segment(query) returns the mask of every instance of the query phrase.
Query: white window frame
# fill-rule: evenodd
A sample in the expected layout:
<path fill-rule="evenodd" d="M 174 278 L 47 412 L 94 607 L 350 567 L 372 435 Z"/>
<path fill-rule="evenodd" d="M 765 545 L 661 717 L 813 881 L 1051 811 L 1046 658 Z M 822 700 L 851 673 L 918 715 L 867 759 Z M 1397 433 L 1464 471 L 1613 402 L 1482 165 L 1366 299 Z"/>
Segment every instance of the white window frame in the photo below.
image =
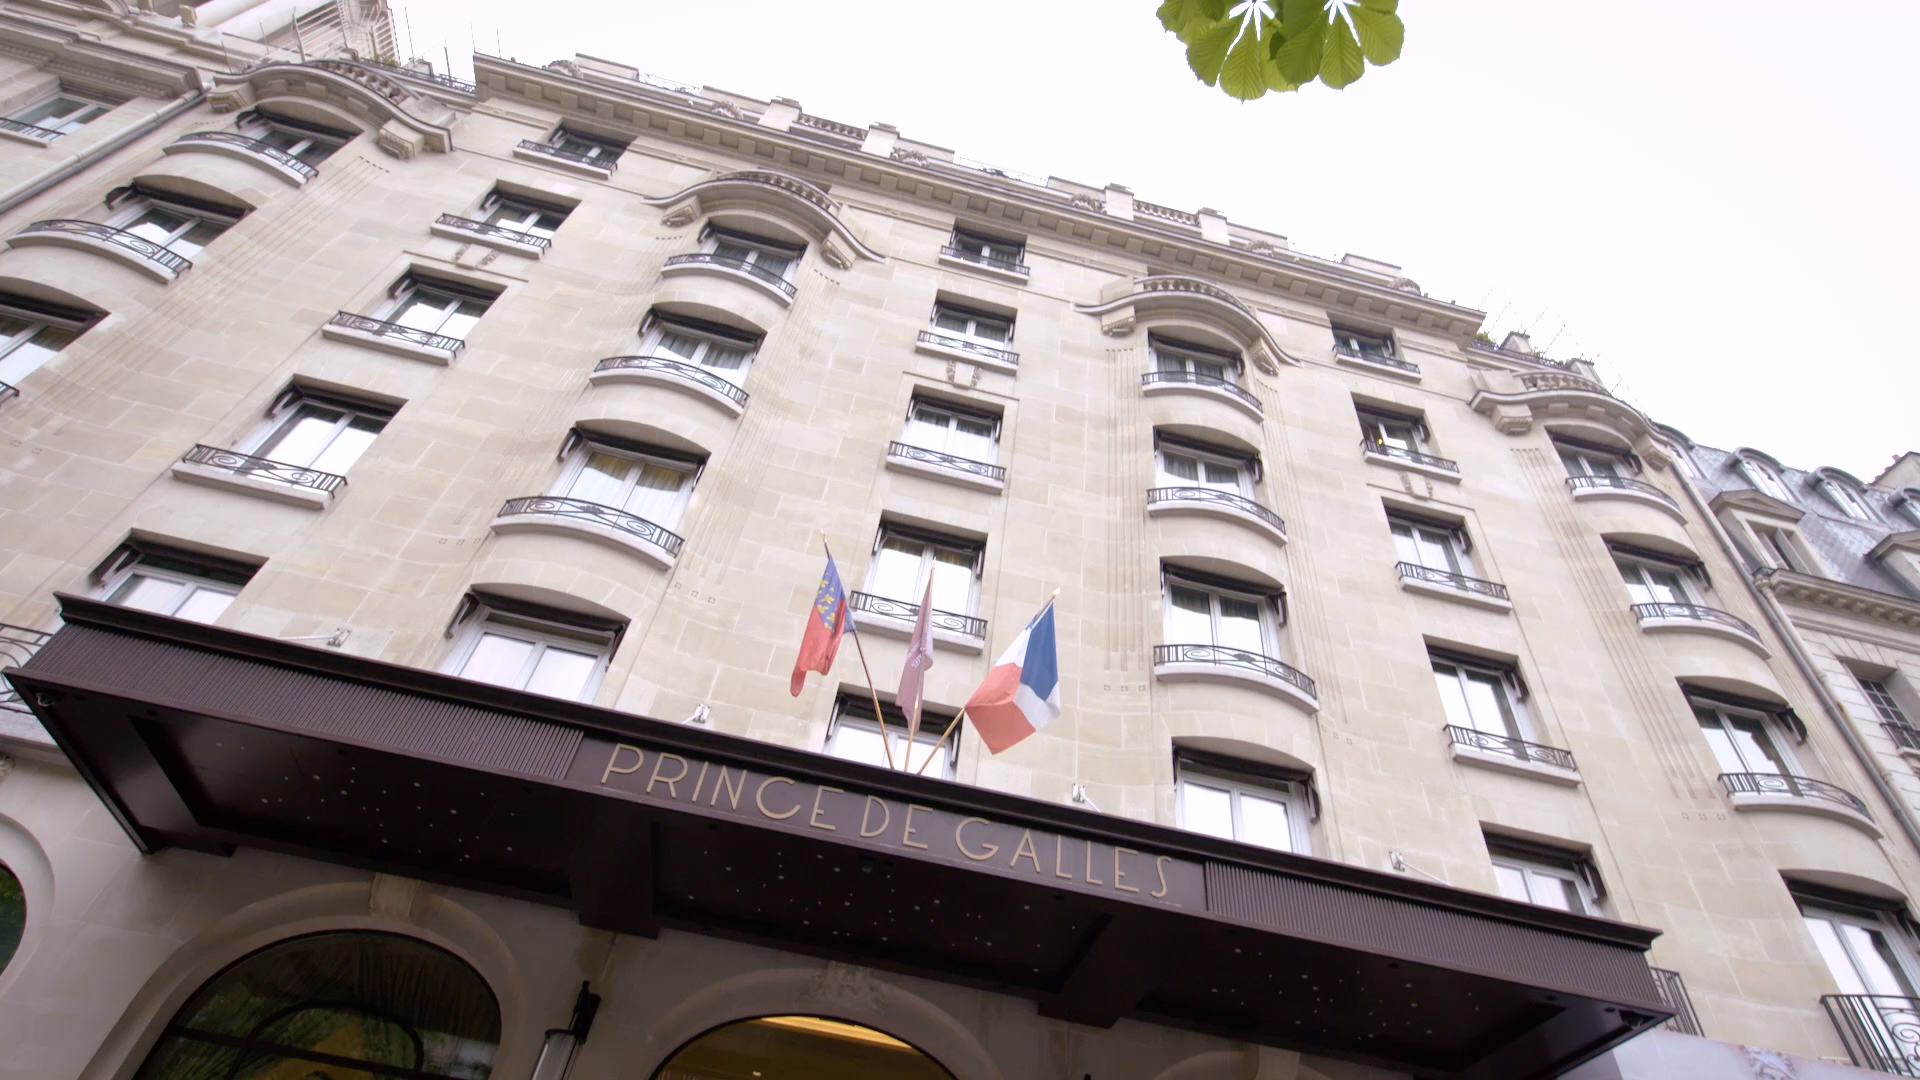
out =
<path fill-rule="evenodd" d="M 929 317 L 929 327 L 938 335 L 960 339 L 1003 351 L 1009 350 L 1013 342 L 1015 319 L 1010 317 L 980 311 L 944 301 L 936 301 Z M 998 324 L 1004 327 L 1004 337 L 999 339 L 980 334 L 978 328 L 982 322 Z M 938 325 L 942 314 L 966 321 L 965 329 L 958 330 Z"/>
<path fill-rule="evenodd" d="M 484 198 L 478 209 L 482 223 L 521 234 L 550 240 L 571 214 L 567 211 L 496 189 Z M 506 210 L 517 211 L 521 217 L 516 221 L 502 220 L 501 215 Z M 542 228 L 538 223 L 542 217 L 551 217 L 556 219 L 551 228 Z"/>
<path fill-rule="evenodd" d="M 1217 490 L 1227 490 L 1205 480 L 1205 465 L 1223 466 L 1235 472 L 1235 484 L 1231 493 L 1251 500 L 1253 495 L 1253 466 L 1250 458 L 1200 449 L 1187 444 L 1161 441 L 1155 450 L 1156 487 L 1196 487 Z M 1167 459 L 1169 454 L 1195 460 L 1201 466 L 1198 478 L 1190 480 L 1176 475 L 1169 470 Z"/>
<path fill-rule="evenodd" d="M 863 592 L 905 604 L 918 605 L 925 596 L 935 561 L 933 551 L 938 548 L 970 555 L 972 572 L 967 602 L 963 611 L 949 611 L 950 614 L 977 617 L 981 586 L 983 549 L 980 545 L 959 539 L 942 539 L 883 523 L 876 538 Z M 875 584 L 880 568 L 879 554 L 889 539 L 896 539 L 922 545 L 919 568 L 909 596 L 892 596 L 879 592 Z"/>
<path fill-rule="evenodd" d="M 489 630 L 500 636 L 531 642 L 534 646 L 523 666 L 518 683 L 507 688 L 523 690 L 548 647 L 557 647 L 576 652 L 596 652 L 596 663 L 575 698 L 557 698 L 591 703 L 603 681 L 613 652 L 614 635 L 567 624 L 558 620 L 503 611 L 478 601 L 459 630 L 456 642 L 441 670 L 454 677 L 465 678 L 462 672 Z M 505 686 L 499 683 L 482 683 L 486 685 Z"/>
<path fill-rule="evenodd" d="M 1821 477 L 1820 484 L 1822 493 L 1846 517 L 1852 520 L 1876 523 L 1880 521 L 1879 516 L 1867 502 L 1863 495 L 1845 482 L 1833 478 Z"/>
<path fill-rule="evenodd" d="M 1748 761 L 1737 741 L 1728 736 L 1727 741 L 1740 768 L 1727 768 L 1728 762 L 1722 760 L 1712 741 L 1708 739 L 1716 764 L 1723 773 L 1741 773 L 1755 775 L 1784 775 L 1800 777 L 1806 776 L 1790 746 L 1789 734 L 1775 715 L 1756 709 L 1743 708 L 1689 695 L 1689 705 L 1694 714 L 1696 726 L 1702 729 L 1702 738 L 1706 739 L 1706 724 L 1699 722 L 1701 710 L 1716 714 L 1722 728 L 1729 729 L 1728 717 L 1738 716 L 1758 720 L 1768 743 L 1780 758 L 1783 772 L 1777 773 L 1771 769 L 1756 767 L 1772 763 Z"/>
<path fill-rule="evenodd" d="M 276 132 L 289 138 L 290 146 L 274 146 L 279 150 L 309 166 L 314 166 L 330 157 L 348 142 L 349 138 L 322 134 L 279 121 L 256 111 L 249 112 L 236 128 L 238 133 L 258 141 L 265 141 L 273 145 L 267 136 Z M 325 153 L 319 153 L 310 159 L 307 155 L 316 149 L 324 149 Z"/>
<path fill-rule="evenodd" d="M 110 227 L 126 231 L 149 211 L 157 211 L 182 218 L 185 223 L 170 232 L 164 240 L 152 241 L 169 251 L 190 258 L 239 222 L 240 216 L 217 216 L 205 210 L 193 208 L 143 195 L 139 195 L 124 201 L 105 223 Z M 197 245 L 186 251 L 177 250 L 174 245 L 200 225 L 215 226 L 219 231 L 204 244 Z"/>
<path fill-rule="evenodd" d="M 642 337 L 641 351 L 644 355 L 690 363 L 737 386 L 743 384 L 756 358 L 761 339 L 749 339 L 744 334 L 734 337 L 666 316 L 654 317 Z M 732 369 L 708 366 L 704 361 L 715 345 L 744 350 L 745 355 L 739 367 Z M 695 339 L 697 344 L 693 359 L 684 359 L 662 351 L 662 342 L 668 332 Z"/>
<path fill-rule="evenodd" d="M 1187 795 L 1190 785 L 1226 793 L 1230 799 L 1232 837 L 1218 837 L 1246 845 L 1307 855 L 1312 853 L 1311 828 L 1314 816 L 1311 799 L 1304 781 L 1242 775 L 1176 757 L 1175 772 L 1176 802 L 1176 825 L 1183 830 L 1199 832 L 1188 818 Z M 1243 824 L 1242 799 L 1245 795 L 1283 805 L 1288 825 L 1288 847 L 1277 847 L 1248 838 Z"/>
<path fill-rule="evenodd" d="M 1703 603 L 1700 593 L 1692 578 L 1692 572 L 1683 565 L 1610 548 L 1610 554 L 1628 590 L 1633 603 L 1679 603 L 1699 606 Z M 1678 580 L 1680 599 L 1664 601 L 1652 599 L 1654 588 L 1647 576 L 1649 569 L 1673 574 Z M 1636 584 L 1648 593 L 1648 600 L 1633 599 L 1633 588 Z"/>
<path fill-rule="evenodd" d="M 1569 476 L 1630 477 L 1633 471 L 1625 455 L 1603 451 L 1595 448 L 1554 440 L 1553 444 Z M 1610 471 L 1606 471 L 1596 468 L 1596 464 L 1606 465 Z"/>
<path fill-rule="evenodd" d="M 1569 854 L 1565 865 L 1509 854 L 1503 851 L 1489 851 L 1491 866 L 1515 871 L 1521 874 L 1527 894 L 1525 898 L 1509 896 L 1502 887 L 1500 895 L 1537 906 L 1554 908 L 1535 899 L 1534 881 L 1538 878 L 1545 878 L 1561 885 L 1572 884 L 1581 906 L 1576 914 L 1599 914 L 1599 901 L 1587 877 L 1573 865 L 1580 857 Z"/>
<path fill-rule="evenodd" d="M 1760 556 L 1768 565 L 1804 574 L 1817 575 L 1817 565 L 1798 537 L 1797 530 L 1782 526 L 1748 520 L 1746 524 L 1753 536 Z"/>
<path fill-rule="evenodd" d="M 1195 381 L 1218 378 L 1222 383 L 1239 386 L 1238 376 L 1242 365 L 1239 357 L 1204 349 L 1157 337 L 1150 337 L 1149 346 L 1151 369 L 1156 372 L 1180 371 Z M 1216 376 L 1199 372 L 1196 367 L 1201 364 L 1221 368 L 1222 375 Z M 1168 361 L 1178 361 L 1170 367 Z"/>
<path fill-rule="evenodd" d="M 903 428 L 901 441 L 918 448 L 985 464 L 997 464 L 1002 419 L 984 411 L 968 409 L 939 399 L 916 394 L 910 400 L 907 420 Z M 949 448 L 953 442 L 953 432 L 960 418 L 991 426 L 989 453 L 984 459 L 955 453 Z M 922 423 L 917 414 L 923 410 L 938 413 L 945 417 L 947 435 L 940 446 L 924 446 L 907 438 Z"/>
<path fill-rule="evenodd" d="M 92 595 L 103 602 L 123 606 L 115 598 L 136 576 L 181 584 L 188 587 L 169 609 L 158 614 L 172 617 L 193 598 L 202 593 L 213 593 L 227 597 L 227 604 L 222 607 L 222 614 L 248 583 L 221 580 L 204 565 L 195 566 L 197 561 L 190 552 L 156 552 L 136 550 L 115 559 L 115 564 L 103 575 Z"/>
<path fill-rule="evenodd" d="M 1271 594 L 1241 590 L 1195 579 L 1168 568 L 1163 575 L 1163 634 L 1168 645 L 1203 645 L 1214 648 L 1235 649 L 1240 647 L 1220 642 L 1221 598 L 1226 597 L 1253 603 L 1257 611 L 1262 641 L 1261 655 L 1268 659 L 1283 662 L 1281 655 L 1281 625 Z M 1178 587 L 1209 595 L 1210 626 L 1209 641 L 1184 641 L 1171 639 L 1175 608 L 1171 590 Z"/>
<path fill-rule="evenodd" d="M 668 514 L 662 516 L 671 520 L 643 519 L 670 531 L 677 529 L 689 503 L 698 480 L 704 469 L 704 463 L 662 453 L 650 453 L 645 447 L 632 447 L 597 441 L 589 435 L 576 438 L 577 445 L 571 448 L 550 493 L 554 498 L 577 498 L 570 493 L 594 454 L 603 454 L 627 460 L 631 465 L 622 489 L 622 505 L 632 496 L 644 466 L 653 465 L 681 473 L 683 480 Z M 623 513 L 632 513 L 621 506 L 597 503 Z"/>
<path fill-rule="evenodd" d="M 1475 661 L 1450 654 L 1429 654 L 1430 668 L 1446 665 L 1452 669 L 1466 713 L 1467 724 L 1458 724 L 1459 719 L 1446 710 L 1446 699 L 1442 700 L 1442 712 L 1448 724 L 1497 737 L 1508 737 L 1540 745 L 1526 702 L 1527 696 L 1517 670 L 1493 661 Z M 1469 675 L 1490 676 L 1507 711 L 1507 715 L 1485 719 L 1474 712 L 1473 697 L 1468 691 Z M 1434 669 L 1436 694 L 1444 673 Z M 1497 726 L 1483 726 L 1483 721 L 1498 721 Z"/>
<path fill-rule="evenodd" d="M 460 310 L 463 304 L 474 304 L 480 306 L 480 312 L 474 316 L 476 324 L 490 309 L 497 296 L 485 302 L 464 295 L 409 272 L 394 286 L 391 297 L 378 309 L 380 313 L 369 317 L 388 323 L 397 323 L 396 317 L 409 307 L 417 297 L 428 296 L 440 298 L 452 302 L 441 310 L 440 316 L 432 328 L 410 327 L 423 333 L 438 335 Z M 454 339 L 464 341 L 464 337 Z"/>
<path fill-rule="evenodd" d="M 843 694 L 836 698 L 821 750 L 822 755 L 874 765 L 863 758 L 837 752 L 841 734 L 851 728 L 875 739 L 880 738 L 880 725 L 864 713 L 872 711 L 871 702 L 859 700 L 851 694 Z M 923 711 L 921 724 L 913 740 L 913 761 L 922 761 L 936 746 L 952 718 Z M 926 773 L 950 781 L 956 779 L 961 729 L 957 728 L 939 749 L 935 760 Z M 896 768 L 905 766 L 903 754 L 907 747 L 904 718 L 894 709 L 894 715 L 886 717 L 886 737 Z M 865 712 L 849 713 L 849 706 L 864 707 Z M 884 755 L 878 764 L 884 767 Z"/>
<path fill-rule="evenodd" d="M 1430 435 L 1426 422 L 1422 418 L 1400 415 L 1359 406 L 1356 411 L 1365 437 L 1374 445 L 1400 448 L 1415 453 L 1431 456 Z M 1398 437 L 1388 425 L 1405 428 L 1407 446 L 1402 447 L 1395 441 Z"/>
<path fill-rule="evenodd" d="M 1024 265 L 1025 242 L 1003 240 L 971 230 L 956 226 L 950 237 L 949 246 L 963 253 L 961 257 L 973 261 Z"/>
<path fill-rule="evenodd" d="M 376 440 L 391 421 L 397 409 L 333 396 L 294 385 L 283 391 L 269 409 L 267 418 L 237 445 L 237 451 L 251 456 L 264 457 L 260 452 L 271 444 L 275 437 L 299 421 L 302 410 L 309 407 L 342 412 L 341 418 L 335 421 L 332 435 L 313 460 L 318 461 L 355 419 L 377 420 L 381 429 L 375 433 Z M 312 468 L 312 464 L 282 461 L 276 458 L 265 458 L 276 463 L 302 469 Z"/>
<path fill-rule="evenodd" d="M 723 243 L 746 251 L 744 262 L 758 270 L 766 270 L 762 263 L 764 259 L 771 257 L 785 260 L 785 266 L 776 277 L 791 284 L 793 275 L 804 255 L 804 249 L 773 240 L 755 237 L 734 231 L 717 229 L 710 225 L 702 234 L 700 252 L 717 256 L 719 248 Z"/>
<path fill-rule="evenodd" d="M 24 328 L 9 335 L 0 332 L 0 371 L 8 375 L 0 381 L 17 388 L 20 381 L 47 362 L 89 329 L 91 324 L 82 324 L 0 302 L 0 315 L 26 324 Z M 55 349 L 42 345 L 47 352 L 34 363 L 17 372 L 7 371 L 6 361 L 23 347 L 31 343 L 44 331 L 71 335 Z"/>
<path fill-rule="evenodd" d="M 1855 679 L 1868 702 L 1883 723 L 1913 730 L 1915 726 L 1907 716 L 1899 694 L 1891 680 L 1895 676 L 1877 677 L 1868 676 L 1853 672 Z"/>
<path fill-rule="evenodd" d="M 113 108 L 111 104 L 71 91 L 63 86 L 20 110 L 19 114 L 9 117 L 20 123 L 65 135 L 100 118 Z M 66 113 L 46 115 L 39 120 L 28 120 L 20 118 L 62 99 L 76 103 L 76 108 Z"/>
<path fill-rule="evenodd" d="M 1751 457 L 1743 457 L 1739 459 L 1739 470 L 1751 485 L 1763 494 L 1789 504 L 1795 503 L 1782 475 L 1770 464 Z"/>
<path fill-rule="evenodd" d="M 1395 541 L 1397 561 L 1409 562 L 1429 570 L 1475 577 L 1475 567 L 1470 555 L 1470 546 L 1464 526 L 1437 522 L 1416 517 L 1389 509 L 1388 514 L 1389 530 Z M 1425 550 L 1420 541 L 1424 537 L 1430 542 L 1436 542 L 1447 554 L 1450 565 L 1430 567 L 1425 560 Z M 1408 560 L 1399 543 L 1403 529 L 1416 557 Z"/>
<path fill-rule="evenodd" d="M 1381 333 L 1353 329 L 1336 325 L 1331 328 L 1336 344 L 1349 352 L 1366 359 L 1397 359 L 1395 340 L 1391 332 Z M 1375 349 L 1369 349 L 1367 345 L 1375 345 Z"/>
<path fill-rule="evenodd" d="M 1834 967 L 1835 958 L 1821 944 L 1809 925 L 1808 933 L 1825 965 L 1843 994 L 1885 995 L 1911 997 L 1920 994 L 1920 954 L 1916 954 L 1916 945 L 1904 928 L 1885 914 L 1845 908 L 1837 904 L 1796 896 L 1796 902 L 1805 925 L 1820 920 L 1836 925 L 1833 937 L 1850 969 L 1853 985 L 1849 984 Z M 1846 934 L 1838 932 L 1840 926 L 1849 926 L 1882 935 L 1890 947 L 1892 973 L 1904 986 L 1894 990 L 1878 990 L 1867 985 L 1862 965 L 1854 945 Z"/>

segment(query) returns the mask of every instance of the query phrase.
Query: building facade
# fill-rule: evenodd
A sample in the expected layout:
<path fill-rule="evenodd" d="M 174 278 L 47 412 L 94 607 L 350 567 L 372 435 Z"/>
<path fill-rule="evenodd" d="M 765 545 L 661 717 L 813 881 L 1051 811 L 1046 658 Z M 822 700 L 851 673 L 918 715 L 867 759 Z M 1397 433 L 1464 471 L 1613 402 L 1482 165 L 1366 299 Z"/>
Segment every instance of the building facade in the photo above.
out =
<path fill-rule="evenodd" d="M 382 12 L 14 0 L 0 6 L 0 136 L 0 383 L 0 601 L 12 693 L 0 711 L 0 1076 L 742 1077 L 787 1075 L 987 1078 L 1830 1077 L 1919 1070 L 1908 981 L 1919 788 L 1882 701 L 1911 717 L 1913 532 L 1891 500 L 1915 459 L 1848 491 L 1882 521 L 1807 565 L 1774 569 L 1735 525 L 1777 518 L 1707 451 L 1608 393 L 1589 365 L 1478 337 L 1484 313 L 1429 297 L 1390 263 L 1298 253 L 1280 235 L 1059 178 L 1021 176 L 910 138 L 581 56 L 542 67 L 476 56 L 476 84 L 383 63 Z M 999 756 L 950 722 L 999 653 L 1055 590 L 1064 717 Z M 789 670 L 830 546 L 859 641 L 793 695 Z M 935 641 L 922 729 L 909 738 L 890 695 L 926 597 Z"/>

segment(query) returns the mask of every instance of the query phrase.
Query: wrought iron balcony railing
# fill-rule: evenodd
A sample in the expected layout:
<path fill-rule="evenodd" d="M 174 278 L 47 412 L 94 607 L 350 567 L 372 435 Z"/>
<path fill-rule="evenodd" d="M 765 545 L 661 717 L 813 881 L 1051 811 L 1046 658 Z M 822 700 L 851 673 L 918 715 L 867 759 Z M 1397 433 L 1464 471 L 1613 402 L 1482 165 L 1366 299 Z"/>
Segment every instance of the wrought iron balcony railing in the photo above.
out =
<path fill-rule="evenodd" d="M 1369 438 L 1363 438 L 1360 445 L 1365 452 L 1455 473 L 1459 471 L 1457 463 L 1452 460 L 1395 446 Z"/>
<path fill-rule="evenodd" d="M 1612 489 L 1635 492 L 1654 498 L 1678 510 L 1678 504 L 1674 499 L 1650 483 L 1629 477 L 1598 475 L 1577 475 L 1566 478 L 1566 485 L 1570 491 L 1589 489 Z"/>
<path fill-rule="evenodd" d="M 1263 406 L 1259 399 L 1233 382 L 1219 377 L 1179 370 L 1158 370 L 1144 373 L 1141 378 L 1143 388 L 1158 385 L 1191 385 L 1224 392 L 1243 402 L 1256 412 L 1263 412 Z"/>
<path fill-rule="evenodd" d="M 551 239 L 451 214 L 441 214 L 436 220 L 437 224 L 484 236 L 488 236 L 542 249 L 550 248 Z"/>
<path fill-rule="evenodd" d="M 1445 729 L 1451 743 L 1472 749 L 1510 757 L 1518 761 L 1542 764 L 1572 772 L 1578 771 L 1573 755 L 1568 750 L 1534 743 L 1508 735 L 1490 733 L 1455 725 L 1448 725 Z"/>
<path fill-rule="evenodd" d="M 1266 523 L 1281 533 L 1285 534 L 1285 523 L 1276 513 L 1243 496 L 1213 488 L 1180 486 L 1148 489 L 1147 504 L 1183 504 L 1224 506 L 1253 517 Z"/>
<path fill-rule="evenodd" d="M 191 260 L 136 234 L 95 222 L 69 219 L 51 219 L 31 223 L 21 230 L 21 234 L 42 233 L 60 233 L 83 236 L 131 251 L 176 275 L 190 269 L 193 264 Z"/>
<path fill-rule="evenodd" d="M 49 141 L 59 138 L 64 133 L 53 129 L 49 129 L 21 121 L 5 118 L 0 118 L 0 128 L 43 141 Z"/>
<path fill-rule="evenodd" d="M 1018 366 L 1019 356 L 1016 352 L 999 349 L 965 338 L 950 335 L 934 330 L 922 330 L 917 339 L 922 343 L 965 352 L 1011 366 Z"/>
<path fill-rule="evenodd" d="M 1153 659 L 1156 666 L 1168 664 L 1202 664 L 1252 672 L 1282 681 L 1300 690 L 1310 697 L 1317 697 L 1314 680 L 1284 662 L 1254 652 L 1209 644 L 1170 644 L 1155 647 Z"/>
<path fill-rule="evenodd" d="M 1906 997 L 1879 995 L 1824 995 L 1820 1001 L 1843 1039 L 1854 1066 L 1902 1077 L 1920 1077 L 1920 1000 Z"/>
<path fill-rule="evenodd" d="M 1662 1026 L 1668 1029 L 1684 1034 L 1701 1036 L 1703 1032 L 1680 974 L 1669 969 L 1651 968 L 1661 1000 L 1676 1014 Z"/>
<path fill-rule="evenodd" d="M 1418 580 L 1502 600 L 1509 600 L 1508 590 L 1504 585 L 1454 572 L 1426 567 L 1419 564 L 1403 561 L 1396 564 L 1396 568 L 1401 578 Z"/>
<path fill-rule="evenodd" d="M 22 666 L 43 646 L 51 639 L 52 633 L 0 623 L 0 666 Z M 30 714 L 30 709 L 10 684 L 0 679 L 0 710 Z"/>
<path fill-rule="evenodd" d="M 889 444 L 887 453 L 889 457 L 932 465 L 942 468 L 966 473 L 998 482 L 1005 482 L 1006 470 L 999 466 L 927 449 L 902 442 L 894 441 Z"/>
<path fill-rule="evenodd" d="M 530 140 L 521 140 L 518 145 L 520 149 L 566 161 L 575 164 L 612 171 L 617 169 L 617 156 L 596 156 L 583 152 L 570 150 L 547 143 Z"/>
<path fill-rule="evenodd" d="M 475 84 L 443 74 L 415 70 L 377 60 L 366 59 L 359 62 L 376 67 L 381 72 L 407 79 L 431 83 L 470 94 L 478 91 Z"/>
<path fill-rule="evenodd" d="M 226 449 L 197 444 L 181 457 L 183 462 L 227 470 L 249 476 L 312 489 L 331 494 L 348 483 L 344 476 L 271 460 Z"/>
<path fill-rule="evenodd" d="M 895 600 L 866 592 L 854 591 L 849 594 L 849 609 L 912 623 L 918 620 L 920 607 L 917 603 Z M 973 616 L 933 609 L 929 617 L 930 628 L 984 640 L 988 621 Z"/>
<path fill-rule="evenodd" d="M 614 356 L 601 360 L 595 366 L 595 372 L 624 370 L 657 371 L 697 384 L 733 401 L 743 408 L 747 405 L 750 395 L 732 382 L 709 370 L 698 365 L 655 355 Z"/>
<path fill-rule="evenodd" d="M 1822 801 L 1840 805 L 1865 817 L 1871 817 L 1867 804 L 1856 795 L 1834 784 L 1806 777 L 1787 774 L 1763 773 L 1723 773 L 1719 778 L 1724 788 L 1730 796 L 1746 795 L 1795 797 Z"/>
<path fill-rule="evenodd" d="M 1017 259 L 1007 259 L 991 257 L 980 252 L 952 245 L 942 246 L 941 254 L 948 257 L 989 267 L 1001 271 L 1025 276 L 1030 274 L 1029 267 Z"/>
<path fill-rule="evenodd" d="M 1642 621 L 1654 619 L 1679 619 L 1713 623 L 1731 628 L 1757 640 L 1760 636 L 1752 626 L 1736 616 L 1718 609 L 1695 604 L 1659 602 L 1633 604 L 1633 612 Z"/>
<path fill-rule="evenodd" d="M 1418 374 L 1420 369 L 1416 364 L 1382 353 L 1368 352 L 1337 342 L 1333 349 L 1336 355 L 1367 363 L 1379 365 Z"/>
<path fill-rule="evenodd" d="M 329 320 L 332 325 L 399 340 L 455 354 L 463 350 L 465 344 L 462 339 L 451 337 L 343 311 L 338 313 Z"/>
<path fill-rule="evenodd" d="M 291 154 L 262 140 L 231 132 L 196 132 L 183 135 L 176 139 L 174 143 L 214 143 L 232 146 L 272 161 L 308 179 L 317 176 L 317 168 Z"/>
<path fill-rule="evenodd" d="M 1904 723 L 1883 722 L 1883 728 L 1899 749 L 1920 751 L 1920 729 Z"/>
<path fill-rule="evenodd" d="M 553 496 L 532 496 L 506 500 L 497 516 L 504 517 L 531 515 L 554 517 L 607 527 L 655 546 L 677 558 L 684 545 L 685 539 L 657 523 L 619 509 L 584 500 Z"/>
<path fill-rule="evenodd" d="M 743 273 L 774 288 L 790 299 L 796 295 L 796 286 L 783 276 L 761 267 L 749 260 L 706 252 L 673 255 L 666 260 L 665 266 L 698 265 L 711 265 Z"/>

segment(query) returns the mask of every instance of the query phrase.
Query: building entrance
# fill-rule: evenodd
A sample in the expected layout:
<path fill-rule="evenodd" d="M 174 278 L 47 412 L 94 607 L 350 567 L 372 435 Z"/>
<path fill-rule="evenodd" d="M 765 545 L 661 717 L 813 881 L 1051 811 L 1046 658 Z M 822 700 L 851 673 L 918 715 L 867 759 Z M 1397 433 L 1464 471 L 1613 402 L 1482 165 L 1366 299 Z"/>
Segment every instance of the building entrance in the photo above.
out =
<path fill-rule="evenodd" d="M 807 1016 L 770 1016 L 728 1024 L 699 1036 L 678 1050 L 654 1075 L 655 1080 L 954 1080 L 948 1070 L 909 1044 L 872 1028 L 837 1020 Z"/>

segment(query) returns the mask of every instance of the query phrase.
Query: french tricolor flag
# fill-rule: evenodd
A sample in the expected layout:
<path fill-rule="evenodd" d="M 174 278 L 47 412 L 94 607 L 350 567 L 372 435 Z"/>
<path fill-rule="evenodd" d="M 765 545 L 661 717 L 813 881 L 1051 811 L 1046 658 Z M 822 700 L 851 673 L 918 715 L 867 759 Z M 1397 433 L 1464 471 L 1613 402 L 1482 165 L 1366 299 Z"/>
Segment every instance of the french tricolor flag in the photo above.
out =
<path fill-rule="evenodd" d="M 983 743 L 995 754 L 1013 746 L 1061 716 L 1061 697 L 1053 605 L 1051 600 L 1017 636 L 964 707 Z"/>

